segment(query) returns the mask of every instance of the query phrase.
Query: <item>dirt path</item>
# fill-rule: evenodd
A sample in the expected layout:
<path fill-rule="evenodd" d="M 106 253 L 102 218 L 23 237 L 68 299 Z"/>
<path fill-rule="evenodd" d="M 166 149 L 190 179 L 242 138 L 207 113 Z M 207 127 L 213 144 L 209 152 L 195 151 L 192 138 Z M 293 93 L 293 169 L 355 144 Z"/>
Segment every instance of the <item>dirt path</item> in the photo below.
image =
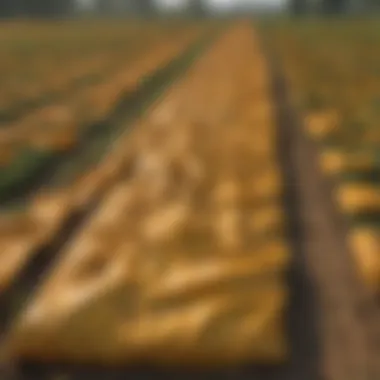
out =
<path fill-rule="evenodd" d="M 278 69 L 274 68 L 275 73 L 276 91 L 282 116 L 281 125 L 291 147 L 289 152 L 294 179 L 294 188 L 297 195 L 302 227 L 304 234 L 300 242 L 306 274 L 315 286 L 317 307 L 318 331 L 322 354 L 320 367 L 322 379 L 335 380 L 379 379 L 379 328 L 380 322 L 378 306 L 364 290 L 355 275 L 352 257 L 346 245 L 344 224 L 331 198 L 332 185 L 322 175 L 317 164 L 317 149 L 301 131 L 299 119 L 290 106 L 285 83 Z"/>

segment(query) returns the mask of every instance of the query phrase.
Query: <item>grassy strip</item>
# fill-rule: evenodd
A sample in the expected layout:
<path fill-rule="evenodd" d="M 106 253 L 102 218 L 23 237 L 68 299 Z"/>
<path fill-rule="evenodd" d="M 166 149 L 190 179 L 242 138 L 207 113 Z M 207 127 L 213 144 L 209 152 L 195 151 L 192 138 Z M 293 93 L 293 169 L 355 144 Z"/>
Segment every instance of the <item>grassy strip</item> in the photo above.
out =
<path fill-rule="evenodd" d="M 369 211 L 367 212 L 363 212 L 353 215 L 348 215 L 347 217 L 349 222 L 351 226 L 358 227 L 379 228 L 380 228 L 380 212 L 373 211 Z"/>
<path fill-rule="evenodd" d="M 355 171 L 346 171 L 337 175 L 337 179 L 339 183 L 351 183 L 370 184 L 379 185 L 380 181 L 380 166 L 378 165 L 374 166 L 365 170 Z"/>
<path fill-rule="evenodd" d="M 30 181 L 35 173 L 46 169 L 50 163 L 57 158 L 58 154 L 52 151 L 44 150 L 38 150 L 31 148 L 26 148 L 18 155 L 17 155 L 10 165 L 0 169 L 0 202 L 6 202 L 11 197 L 18 197 L 22 191 L 22 187 L 26 182 Z"/>

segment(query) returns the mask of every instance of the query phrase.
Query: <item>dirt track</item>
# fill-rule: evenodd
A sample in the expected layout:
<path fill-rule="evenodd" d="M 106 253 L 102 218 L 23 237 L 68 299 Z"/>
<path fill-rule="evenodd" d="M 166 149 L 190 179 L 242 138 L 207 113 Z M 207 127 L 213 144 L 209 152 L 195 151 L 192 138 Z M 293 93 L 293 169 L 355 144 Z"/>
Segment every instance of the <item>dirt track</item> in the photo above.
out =
<path fill-rule="evenodd" d="M 298 216 L 303 233 L 300 242 L 304 265 L 303 271 L 313 284 L 317 295 L 316 300 L 318 338 L 321 353 L 320 372 L 322 379 L 348 379 L 380 379 L 379 362 L 379 306 L 365 291 L 355 274 L 351 255 L 345 241 L 345 229 L 344 222 L 332 200 L 332 184 L 322 175 L 317 163 L 317 149 L 302 131 L 300 119 L 291 106 L 284 79 L 278 69 L 274 68 L 277 98 L 281 116 L 279 127 L 286 129 L 282 133 L 288 136 L 288 146 L 294 183 L 293 187 L 295 191 L 300 212 Z"/>

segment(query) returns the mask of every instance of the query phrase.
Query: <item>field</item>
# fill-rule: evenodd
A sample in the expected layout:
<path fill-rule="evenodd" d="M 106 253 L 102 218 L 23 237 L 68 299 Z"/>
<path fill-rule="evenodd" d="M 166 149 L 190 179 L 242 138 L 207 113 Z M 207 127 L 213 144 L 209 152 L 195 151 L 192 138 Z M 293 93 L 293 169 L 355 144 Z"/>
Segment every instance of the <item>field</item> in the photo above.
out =
<path fill-rule="evenodd" d="M 0 362 L 5 378 L 123 378 L 130 376 L 187 378 L 193 369 L 214 370 L 196 377 L 278 380 L 380 380 L 380 230 L 379 133 L 377 126 L 380 116 L 380 29 L 375 20 L 256 21 L 208 20 L 105 21 L 25 22 L 3 23 L 0 35 Z M 149 365 L 152 371 L 130 372 Z"/>
<path fill-rule="evenodd" d="M 347 221 L 349 244 L 356 261 L 356 266 L 363 279 L 375 293 L 380 293 L 380 275 L 379 184 L 380 164 L 379 159 L 380 137 L 378 126 L 380 111 L 380 55 L 377 48 L 379 41 L 379 26 L 377 21 L 334 22 L 325 24 L 323 28 L 317 23 L 305 23 L 302 27 L 279 29 L 276 32 L 275 44 L 284 63 L 284 68 L 293 92 L 293 102 L 302 115 L 307 133 L 319 144 L 321 166 L 326 175 L 331 176 L 336 184 L 335 198 Z M 344 44 L 342 39 L 346 39 L 350 43 Z"/>

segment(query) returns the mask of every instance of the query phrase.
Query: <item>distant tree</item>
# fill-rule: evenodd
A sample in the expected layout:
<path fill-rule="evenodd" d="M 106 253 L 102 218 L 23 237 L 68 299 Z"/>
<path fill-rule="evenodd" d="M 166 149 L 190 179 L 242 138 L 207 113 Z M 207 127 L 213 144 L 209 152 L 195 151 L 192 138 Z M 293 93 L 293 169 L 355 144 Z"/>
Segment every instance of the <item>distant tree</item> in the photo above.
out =
<path fill-rule="evenodd" d="M 103 0 L 95 0 L 95 1 L 94 5 L 97 12 L 102 13 L 102 12 L 106 12 L 108 8 L 109 1 Z"/>
<path fill-rule="evenodd" d="M 3 18 L 13 17 L 18 15 L 18 14 L 22 13 L 23 7 L 23 3 L 19 0 L 0 0 L 0 17 Z"/>
<path fill-rule="evenodd" d="M 0 0 L 0 17 L 13 17 L 17 16 L 26 15 L 34 17 L 39 17 L 62 16 L 67 14 L 71 12 L 74 6 L 74 0 Z"/>
<path fill-rule="evenodd" d="M 322 3 L 322 9 L 324 13 L 333 14 L 337 14 L 345 12 L 348 9 L 349 5 L 349 1 L 347 0 L 323 0 Z"/>
<path fill-rule="evenodd" d="M 201 16 L 205 14 L 206 12 L 205 6 L 203 0 L 190 0 L 189 3 L 188 11 L 193 15 L 196 16 Z"/>
<path fill-rule="evenodd" d="M 44 17 L 61 16 L 65 16 L 73 10 L 74 4 L 74 0 L 23 0 L 23 9 L 26 14 L 35 17 Z"/>
<path fill-rule="evenodd" d="M 291 0 L 290 3 L 290 9 L 293 14 L 297 14 L 296 15 L 305 13 L 307 9 L 307 0 Z"/>
<path fill-rule="evenodd" d="M 367 5 L 370 10 L 380 10 L 380 0 L 367 0 Z"/>
<path fill-rule="evenodd" d="M 142 15 L 147 16 L 154 14 L 156 10 L 155 6 L 155 2 L 152 0 L 134 0 L 134 7 L 138 13 Z"/>

